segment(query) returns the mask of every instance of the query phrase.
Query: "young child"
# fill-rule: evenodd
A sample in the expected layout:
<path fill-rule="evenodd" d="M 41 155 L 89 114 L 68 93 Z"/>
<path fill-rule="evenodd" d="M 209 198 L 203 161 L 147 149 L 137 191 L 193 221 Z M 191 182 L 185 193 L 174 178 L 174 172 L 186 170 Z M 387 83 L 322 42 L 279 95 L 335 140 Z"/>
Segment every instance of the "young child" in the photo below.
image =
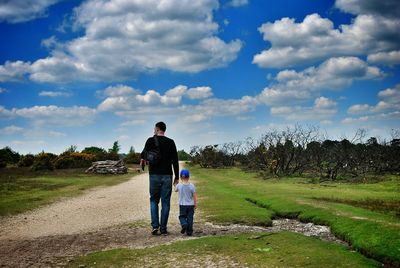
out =
<path fill-rule="evenodd" d="M 182 229 L 181 230 L 182 234 L 186 233 L 189 236 L 191 236 L 193 232 L 193 221 L 194 211 L 197 206 L 197 195 L 195 187 L 189 180 L 190 175 L 188 170 L 184 169 L 180 172 L 181 182 L 175 185 L 175 192 L 179 192 L 179 209 L 180 207 L 179 218 Z"/>

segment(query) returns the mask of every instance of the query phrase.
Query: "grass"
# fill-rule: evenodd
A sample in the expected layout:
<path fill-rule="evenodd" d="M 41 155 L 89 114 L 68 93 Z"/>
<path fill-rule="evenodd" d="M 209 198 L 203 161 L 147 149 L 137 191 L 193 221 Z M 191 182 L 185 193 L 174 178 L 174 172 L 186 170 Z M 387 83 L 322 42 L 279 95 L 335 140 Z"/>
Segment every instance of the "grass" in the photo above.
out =
<path fill-rule="evenodd" d="M 208 221 L 226 224 L 234 222 L 253 225 L 264 224 L 269 224 L 274 217 L 281 217 L 298 218 L 303 221 L 331 226 L 332 231 L 339 237 L 349 242 L 355 250 L 390 265 L 400 266 L 400 220 L 397 214 L 400 197 L 399 177 L 393 176 L 384 181 L 374 184 L 309 184 L 305 178 L 294 178 L 263 180 L 253 173 L 247 173 L 237 168 L 229 169 L 206 170 L 191 166 L 191 170 L 197 183 L 200 199 L 198 204 Z M 372 211 L 370 207 L 366 208 L 359 205 L 371 202 L 371 200 L 379 200 L 383 204 L 391 204 L 378 211 L 376 205 Z"/>
<path fill-rule="evenodd" d="M 71 197 L 82 193 L 86 190 L 94 187 L 103 186 L 109 186 L 117 184 L 127 180 L 135 174 L 131 173 L 120 175 L 101 175 L 85 174 L 83 169 L 49 171 L 45 172 L 33 172 L 26 168 L 7 168 L 1 170 L 0 179 L 0 216 L 12 215 L 36 208 L 50 203 L 65 197 Z"/>
<path fill-rule="evenodd" d="M 68 267 L 112 267 L 246 267 L 362 267 L 379 267 L 379 263 L 354 252 L 349 251 L 344 247 L 340 245 L 319 240 L 319 239 L 288 232 L 272 233 L 248 234 L 208 237 L 192 240 L 179 241 L 172 244 L 142 249 L 118 249 L 93 253 L 73 260 Z"/>

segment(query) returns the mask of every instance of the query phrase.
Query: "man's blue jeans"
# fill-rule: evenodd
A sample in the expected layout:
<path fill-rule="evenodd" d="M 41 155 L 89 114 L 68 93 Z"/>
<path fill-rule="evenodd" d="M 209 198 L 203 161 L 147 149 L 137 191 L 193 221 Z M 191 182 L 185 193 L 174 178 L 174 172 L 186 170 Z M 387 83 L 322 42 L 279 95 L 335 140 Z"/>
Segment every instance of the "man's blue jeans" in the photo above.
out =
<path fill-rule="evenodd" d="M 151 220 L 151 224 L 154 229 L 160 228 L 160 232 L 163 233 L 167 231 L 167 226 L 170 208 L 170 201 L 172 189 L 172 175 L 160 175 L 150 174 L 150 200 Z M 159 221 L 159 203 L 161 197 L 161 221 Z"/>

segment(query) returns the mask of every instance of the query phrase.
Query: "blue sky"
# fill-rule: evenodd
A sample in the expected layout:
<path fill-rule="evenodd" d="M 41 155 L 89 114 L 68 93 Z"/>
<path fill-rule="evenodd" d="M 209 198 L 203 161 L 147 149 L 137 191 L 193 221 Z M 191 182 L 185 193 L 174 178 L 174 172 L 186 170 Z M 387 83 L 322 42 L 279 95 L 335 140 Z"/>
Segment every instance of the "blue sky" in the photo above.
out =
<path fill-rule="evenodd" d="M 189 150 L 190 146 L 221 143 L 259 137 L 267 131 L 284 129 L 293 125 L 316 126 L 331 139 L 351 138 L 357 129 L 364 128 L 369 136 L 375 136 L 382 140 L 391 138 L 391 133 L 400 128 L 400 6 L 397 0 L 338 0 L 334 1 L 306 0 L 265 1 L 261 0 L 198 1 L 182 0 L 103 0 L 71 1 L 49 0 L 27 1 L 0 1 L 0 147 L 9 146 L 20 153 L 36 153 L 42 151 L 60 153 L 71 145 L 76 145 L 79 151 L 88 146 L 110 148 L 117 139 L 126 153 L 132 145 L 138 152 L 142 149 L 146 138 L 151 135 L 155 122 L 162 121 L 167 122 L 167 135 L 174 139 L 179 149 Z"/>

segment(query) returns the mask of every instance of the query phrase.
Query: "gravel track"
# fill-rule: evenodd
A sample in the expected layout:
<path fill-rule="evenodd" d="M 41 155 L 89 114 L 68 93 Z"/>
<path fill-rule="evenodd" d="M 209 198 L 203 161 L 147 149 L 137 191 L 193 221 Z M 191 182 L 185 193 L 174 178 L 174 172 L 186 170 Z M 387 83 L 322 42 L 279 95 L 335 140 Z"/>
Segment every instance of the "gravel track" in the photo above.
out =
<path fill-rule="evenodd" d="M 31 239 L 45 236 L 60 235 L 68 235 L 96 231 L 104 228 L 126 223 L 137 221 L 145 221 L 150 223 L 149 192 L 149 183 L 148 172 L 132 177 L 129 181 L 114 186 L 98 188 L 90 190 L 84 194 L 74 198 L 62 200 L 52 204 L 24 213 L 9 217 L 0 218 L 0 240 Z M 177 194 L 173 192 L 171 200 L 171 208 L 169 221 L 169 225 L 174 224 L 178 224 L 178 215 Z"/>

